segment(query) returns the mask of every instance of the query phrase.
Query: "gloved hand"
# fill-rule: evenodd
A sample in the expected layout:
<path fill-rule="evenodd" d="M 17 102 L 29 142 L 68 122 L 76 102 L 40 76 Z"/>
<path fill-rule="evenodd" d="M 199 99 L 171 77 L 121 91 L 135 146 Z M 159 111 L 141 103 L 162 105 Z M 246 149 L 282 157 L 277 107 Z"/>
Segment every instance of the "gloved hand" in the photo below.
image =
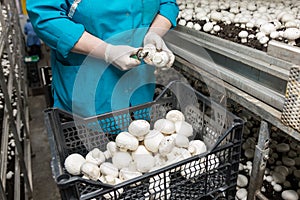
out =
<path fill-rule="evenodd" d="M 138 48 L 134 48 L 130 46 L 124 45 L 114 45 L 108 44 L 105 51 L 105 61 L 112 64 L 119 69 L 123 71 L 126 70 L 128 70 L 137 66 L 141 63 L 138 59 L 135 59 L 130 56 L 135 55 L 138 50 Z"/>
<path fill-rule="evenodd" d="M 167 53 L 169 58 L 169 62 L 167 63 L 166 67 L 171 67 L 173 65 L 175 58 L 174 54 L 168 49 L 166 45 L 161 36 L 160 37 L 157 33 L 149 31 L 145 36 L 144 39 L 143 44 L 144 42 L 144 47 L 150 44 L 155 46 L 157 50 L 161 50 L 166 52 Z M 147 63 L 150 64 L 152 63 Z"/>

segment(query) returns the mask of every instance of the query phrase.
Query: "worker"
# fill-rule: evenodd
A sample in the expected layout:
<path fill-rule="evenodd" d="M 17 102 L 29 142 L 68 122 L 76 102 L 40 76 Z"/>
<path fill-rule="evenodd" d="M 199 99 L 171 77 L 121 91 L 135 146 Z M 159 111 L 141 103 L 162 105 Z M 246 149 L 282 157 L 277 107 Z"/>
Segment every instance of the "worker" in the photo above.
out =
<path fill-rule="evenodd" d="M 27 0 L 27 11 L 34 27 L 39 36 L 51 49 L 52 81 L 52 90 L 55 107 L 84 116 L 92 116 L 153 101 L 155 86 L 154 66 L 147 65 L 141 60 L 136 59 L 133 55 L 144 45 L 153 44 L 159 49 L 168 52 L 170 59 L 168 66 L 172 65 L 174 61 L 174 55 L 168 48 L 162 38 L 166 32 L 176 26 L 176 20 L 179 10 L 175 0 L 150 0 L 138 1 L 134 0 L 122 1 L 114 1 L 60 0 L 56 1 L 48 0 L 41 1 Z"/>
<path fill-rule="evenodd" d="M 42 54 L 41 49 L 41 42 L 39 38 L 35 32 L 29 18 L 27 20 L 24 26 L 24 34 L 27 36 L 26 41 L 26 45 L 28 49 L 27 51 L 30 56 L 34 55 L 38 55 L 41 59 Z"/>

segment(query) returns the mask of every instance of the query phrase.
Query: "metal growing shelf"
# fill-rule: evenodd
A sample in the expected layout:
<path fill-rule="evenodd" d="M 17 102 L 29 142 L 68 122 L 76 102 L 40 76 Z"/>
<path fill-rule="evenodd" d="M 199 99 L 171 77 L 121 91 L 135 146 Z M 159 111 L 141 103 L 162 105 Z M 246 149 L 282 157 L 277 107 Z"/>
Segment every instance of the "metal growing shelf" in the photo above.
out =
<path fill-rule="evenodd" d="M 296 58 L 291 63 L 289 59 L 299 57 L 299 50 L 289 49 L 291 57 L 287 59 L 283 59 L 283 53 L 274 53 L 274 49 L 281 45 L 274 43 L 270 43 L 270 52 L 265 52 L 236 43 L 199 31 L 184 27 L 179 25 L 165 36 L 167 44 L 176 56 L 174 68 L 189 77 L 193 77 L 201 82 L 205 85 L 221 94 L 220 101 L 224 101 L 224 99 L 230 99 L 238 103 L 259 117 L 261 121 L 258 143 L 257 142 L 254 160 L 255 165 L 250 180 L 248 195 L 248 199 L 254 199 L 255 196 L 263 198 L 260 190 L 264 168 L 262 167 L 266 162 L 265 156 L 268 156 L 268 142 L 270 138 L 268 130 L 268 124 L 271 124 L 298 141 L 300 141 L 300 135 L 299 131 L 283 123 L 281 119 L 282 112 L 284 108 L 287 88 L 289 83 L 290 72 L 292 68 L 299 68 Z"/>
<path fill-rule="evenodd" d="M 1 27 L 0 46 L 0 58 L 5 54 L 9 63 L 9 75 L 7 79 L 4 74 L 2 63 L 0 65 L 0 85 L 4 98 L 5 103 L 3 115 L 0 150 L 1 150 L 0 159 L 0 198 L 6 200 L 8 191 L 6 185 L 7 181 L 8 159 L 9 141 L 10 135 L 12 135 L 15 143 L 14 156 L 12 159 L 14 166 L 10 169 L 13 173 L 13 190 L 9 191 L 14 199 L 32 199 L 32 183 L 30 146 L 28 125 L 29 123 L 29 113 L 27 103 L 26 70 L 22 59 L 25 50 L 22 35 L 21 28 L 19 24 L 19 17 L 15 1 L 5 1 L 2 5 L 0 2 L 0 9 L 1 19 L 0 23 Z M 11 101 L 15 101 L 13 105 Z"/>

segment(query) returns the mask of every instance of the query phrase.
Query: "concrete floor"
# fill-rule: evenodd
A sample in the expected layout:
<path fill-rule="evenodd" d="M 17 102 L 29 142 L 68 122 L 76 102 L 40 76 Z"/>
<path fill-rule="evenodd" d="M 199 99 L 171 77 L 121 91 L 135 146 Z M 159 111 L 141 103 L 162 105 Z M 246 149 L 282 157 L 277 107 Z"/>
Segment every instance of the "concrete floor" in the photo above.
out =
<path fill-rule="evenodd" d="M 33 190 L 33 200 L 56 200 L 60 199 L 59 191 L 52 175 L 51 166 L 51 158 L 50 147 L 48 141 L 47 134 L 44 122 L 44 114 L 43 112 L 47 107 L 45 96 L 42 92 L 33 92 L 29 89 L 30 96 L 28 98 L 30 117 L 30 121 L 29 125 L 32 150 L 32 168 Z M 49 53 L 48 49 L 44 45 L 42 49 L 43 51 L 44 57 L 39 61 L 38 66 L 49 66 Z"/>

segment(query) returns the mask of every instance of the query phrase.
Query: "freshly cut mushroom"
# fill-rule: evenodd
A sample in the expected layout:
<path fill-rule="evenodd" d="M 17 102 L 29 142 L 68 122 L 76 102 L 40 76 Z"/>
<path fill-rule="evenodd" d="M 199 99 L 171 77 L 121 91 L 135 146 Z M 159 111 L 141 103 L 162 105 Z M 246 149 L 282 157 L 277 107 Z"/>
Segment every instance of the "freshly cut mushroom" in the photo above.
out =
<path fill-rule="evenodd" d="M 111 158 L 114 154 L 114 153 L 118 151 L 118 148 L 115 142 L 113 141 L 111 141 L 107 143 L 106 148 L 107 149 L 104 153 L 106 159 L 107 159 Z"/>
<path fill-rule="evenodd" d="M 139 144 L 139 142 L 137 138 L 128 132 L 122 132 L 120 133 L 119 133 L 115 140 L 116 141 L 116 145 L 119 147 L 120 151 L 125 151 L 129 150 L 132 151 L 136 150 Z"/>
<path fill-rule="evenodd" d="M 175 123 L 177 121 L 185 121 L 185 117 L 183 113 L 181 111 L 177 110 L 170 110 L 168 113 L 167 111 L 166 118 L 167 119 Z"/>
<path fill-rule="evenodd" d="M 73 175 L 79 175 L 81 173 L 80 169 L 82 164 L 86 162 L 85 158 L 81 155 L 77 153 L 76 153 L 69 155 L 65 160 L 64 165 L 68 173 L 72 174 Z"/>
<path fill-rule="evenodd" d="M 196 155 L 206 152 L 207 150 L 206 146 L 204 142 L 200 140 L 193 140 L 191 141 L 190 141 L 188 149 L 189 151 L 192 155 Z"/>
<path fill-rule="evenodd" d="M 149 133 L 150 129 L 150 125 L 148 121 L 144 120 L 135 120 L 131 122 L 128 128 L 128 132 L 134 136 L 138 138 L 139 141 L 141 141 L 143 140 L 145 135 L 148 133 Z"/>
<path fill-rule="evenodd" d="M 99 165 L 105 161 L 105 157 L 104 153 L 97 148 L 95 148 L 89 152 L 86 156 L 85 158 L 87 162 L 93 163 L 99 166 Z"/>
<path fill-rule="evenodd" d="M 145 147 L 150 151 L 154 153 L 157 153 L 158 152 L 158 148 L 161 141 L 164 137 L 164 136 L 160 131 L 156 130 L 150 130 L 150 132 L 145 136 L 144 143 Z"/>
<path fill-rule="evenodd" d="M 175 126 L 173 122 L 169 120 L 165 119 L 161 119 L 157 120 L 154 124 L 154 129 L 159 131 L 164 134 L 168 134 L 169 135 L 174 133 L 175 131 Z"/>
<path fill-rule="evenodd" d="M 82 164 L 81 169 L 81 173 L 86 177 L 87 177 L 92 180 L 97 181 L 100 177 L 101 173 L 100 175 L 100 169 L 97 164 L 88 162 L 84 162 L 86 163 Z"/>
<path fill-rule="evenodd" d="M 113 164 L 109 162 L 105 162 L 101 164 L 100 167 L 100 171 L 103 176 L 105 176 L 109 175 L 115 177 L 115 178 L 118 177 L 119 173 L 118 168 L 113 165 Z"/>
<path fill-rule="evenodd" d="M 124 167 L 129 167 L 129 166 L 132 161 L 132 157 L 131 157 L 130 153 L 126 152 L 116 152 L 112 158 L 112 161 L 113 165 L 119 169 L 126 168 Z"/>
<path fill-rule="evenodd" d="M 178 121 L 176 122 L 175 123 L 175 129 L 176 133 L 183 135 L 187 137 L 189 137 L 193 135 L 193 129 L 192 125 L 185 121 Z"/>

